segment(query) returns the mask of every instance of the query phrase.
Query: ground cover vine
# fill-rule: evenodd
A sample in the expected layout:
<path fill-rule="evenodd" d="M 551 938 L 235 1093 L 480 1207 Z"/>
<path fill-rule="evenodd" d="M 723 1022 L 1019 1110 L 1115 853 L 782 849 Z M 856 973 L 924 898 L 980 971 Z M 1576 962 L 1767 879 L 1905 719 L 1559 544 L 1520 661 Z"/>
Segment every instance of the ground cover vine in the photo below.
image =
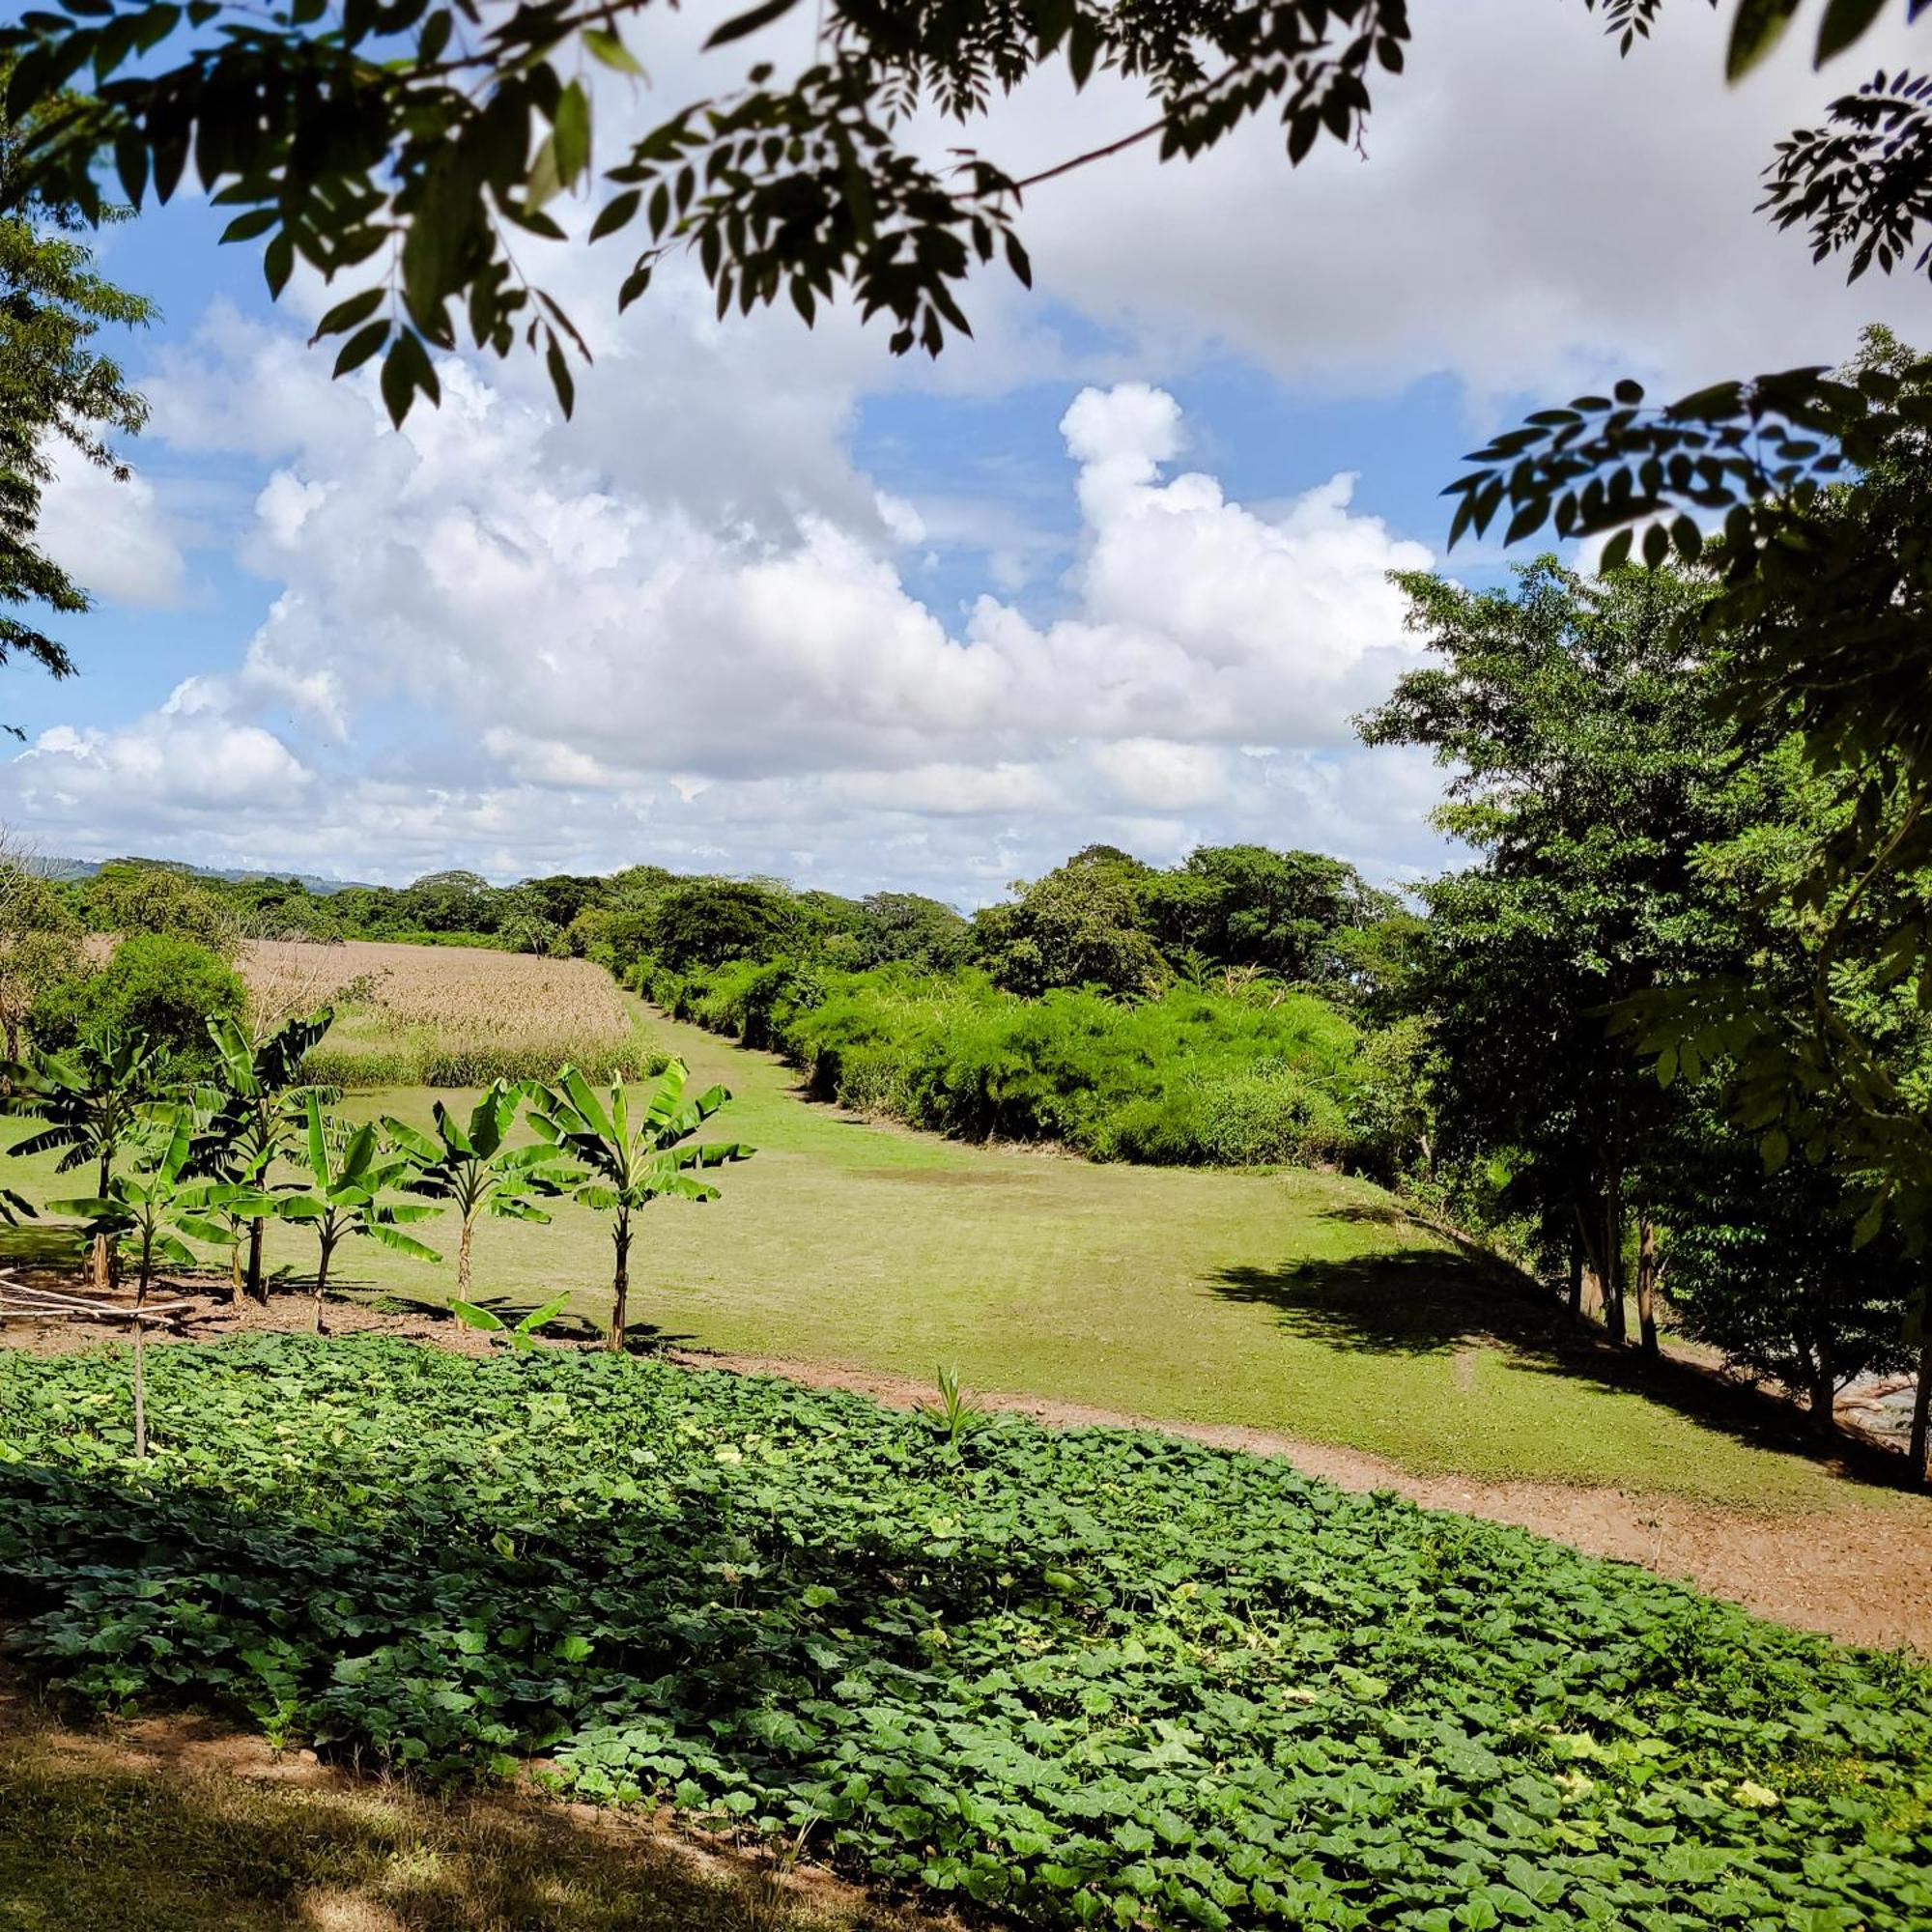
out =
<path fill-rule="evenodd" d="M 277 1735 L 447 1776 L 492 1776 L 536 1755 L 559 1784 L 592 1799 L 662 1797 L 757 1833 L 796 1834 L 853 1871 L 964 1894 L 1039 1926 L 1768 1926 L 1876 1931 L 1932 1923 L 1932 1675 L 1902 1659 L 1861 1655 L 1515 1531 L 1332 1489 L 1278 1462 L 1120 1431 L 1056 1433 L 1006 1416 L 949 1444 L 933 1420 L 784 1383 L 556 1350 L 472 1359 L 384 1339 L 263 1338 L 156 1351 L 151 1460 L 129 1464 L 125 1369 L 106 1351 L 43 1361 L 0 1350 L 0 1582 L 18 1645 L 42 1674 L 92 1705 L 209 1703 L 246 1714 Z"/>

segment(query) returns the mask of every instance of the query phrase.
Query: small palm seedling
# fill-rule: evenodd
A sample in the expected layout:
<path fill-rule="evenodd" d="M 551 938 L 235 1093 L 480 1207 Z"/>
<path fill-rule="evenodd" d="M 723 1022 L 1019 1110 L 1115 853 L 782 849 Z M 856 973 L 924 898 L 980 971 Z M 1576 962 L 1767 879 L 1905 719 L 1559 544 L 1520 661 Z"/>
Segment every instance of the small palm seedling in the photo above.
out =
<path fill-rule="evenodd" d="M 466 1304 L 470 1296 L 472 1237 L 477 1220 L 484 1215 L 546 1223 L 552 1218 L 529 1199 L 531 1194 L 556 1191 L 557 1150 L 543 1141 L 515 1150 L 507 1145 L 526 1089 L 499 1079 L 481 1095 L 467 1121 L 460 1121 L 439 1100 L 434 1107 L 434 1135 L 386 1116 L 383 1123 L 391 1145 L 414 1165 L 404 1184 L 408 1191 L 445 1203 L 461 1221 L 457 1254 L 457 1294 Z"/>
<path fill-rule="evenodd" d="M 331 1261 L 342 1239 L 353 1236 L 370 1239 L 393 1251 L 432 1263 L 441 1260 L 437 1251 L 402 1232 L 402 1225 L 430 1217 L 440 1210 L 429 1205 L 393 1203 L 384 1199 L 413 1171 L 407 1155 L 384 1151 L 374 1125 L 368 1122 L 351 1132 L 345 1124 L 325 1115 L 320 1095 L 310 1091 L 304 1100 L 304 1134 L 296 1151 L 304 1170 L 303 1191 L 275 1195 L 270 1210 L 277 1218 L 308 1228 L 318 1239 L 318 1264 L 313 1293 L 313 1328 L 319 1335 Z"/>
<path fill-rule="evenodd" d="M 269 1035 L 256 1038 L 230 1017 L 209 1023 L 209 1033 L 216 1053 L 217 1081 L 196 1095 L 204 1115 L 196 1139 L 194 1162 L 203 1171 L 229 1181 L 269 1173 L 301 1131 L 308 1095 L 333 1099 L 333 1092 L 303 1082 L 305 1059 L 332 1024 L 333 1009 L 325 1007 L 306 1016 L 292 1018 Z M 267 1300 L 262 1263 L 266 1212 L 257 1212 L 247 1219 L 246 1293 L 259 1303 Z"/>
<path fill-rule="evenodd" d="M 166 1084 L 167 1055 L 150 1047 L 142 1035 L 124 1035 L 110 1029 L 61 1055 L 47 1055 L 6 1067 L 8 1111 L 29 1115 L 46 1123 L 14 1148 L 16 1157 L 59 1151 L 58 1173 L 67 1173 L 93 1163 L 98 1180 L 95 1198 L 108 1199 L 116 1159 L 137 1134 Z M 94 1284 L 99 1291 L 107 1287 L 113 1246 L 103 1235 L 94 1242 Z"/>
<path fill-rule="evenodd" d="M 693 1100 L 683 1098 L 689 1069 L 681 1060 L 672 1060 L 635 1122 L 629 1094 L 621 1079 L 611 1088 L 607 1104 L 573 1067 L 563 1068 L 554 1086 L 532 1086 L 529 1122 L 542 1141 L 583 1170 L 559 1181 L 579 1203 L 613 1216 L 614 1265 L 611 1313 L 606 1347 L 620 1351 L 626 1331 L 632 1215 L 654 1200 L 670 1196 L 703 1203 L 719 1197 L 717 1188 L 694 1177 L 696 1172 L 750 1157 L 755 1150 L 741 1143 L 686 1145 L 691 1135 L 731 1097 L 723 1086 L 714 1086 Z"/>
<path fill-rule="evenodd" d="M 956 1367 L 941 1366 L 936 1371 L 939 1402 L 927 1410 L 945 1446 L 955 1452 L 961 1448 L 969 1435 L 987 1423 L 990 1418 L 983 1406 L 974 1402 L 964 1388 Z"/>
<path fill-rule="evenodd" d="M 502 1336 L 513 1351 L 526 1352 L 537 1347 L 537 1333 L 567 1306 L 570 1296 L 566 1293 L 530 1311 L 512 1326 L 493 1311 L 463 1299 L 452 1299 L 450 1310 L 460 1322 L 473 1329 Z"/>

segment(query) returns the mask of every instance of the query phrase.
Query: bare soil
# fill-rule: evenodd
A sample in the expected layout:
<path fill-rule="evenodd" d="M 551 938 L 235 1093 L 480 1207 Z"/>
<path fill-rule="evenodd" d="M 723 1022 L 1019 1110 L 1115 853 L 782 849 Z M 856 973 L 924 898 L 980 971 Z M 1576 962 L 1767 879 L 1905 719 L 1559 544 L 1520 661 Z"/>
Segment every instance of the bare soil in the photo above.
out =
<path fill-rule="evenodd" d="M 1913 1648 L 1932 1658 L 1932 1496 L 1866 1492 L 1859 1506 L 1823 1513 L 1737 1510 L 1663 1493 L 1528 1481 L 1490 1482 L 1415 1473 L 1378 1456 L 1251 1428 L 1176 1422 L 1023 1394 L 974 1391 L 984 1407 L 1020 1412 L 1051 1428 L 1129 1427 L 1161 1431 L 1212 1445 L 1287 1458 L 1298 1468 L 1352 1491 L 1392 1492 L 1426 1506 L 1515 1525 L 1591 1553 L 1635 1563 L 1772 1619 L 1865 1646 Z M 310 1332 L 313 1305 L 307 1293 L 274 1293 L 267 1306 L 227 1298 L 226 1287 L 184 1282 L 155 1292 L 156 1299 L 192 1297 L 177 1331 L 155 1340 L 207 1342 L 248 1332 Z M 901 1408 L 932 1401 L 929 1385 L 869 1372 L 773 1358 L 672 1350 L 668 1357 L 684 1366 L 778 1376 L 816 1387 L 848 1390 Z M 474 1356 L 491 1352 L 492 1339 L 433 1309 L 404 1310 L 331 1299 L 324 1310 L 326 1333 L 376 1331 Z M 13 1320 L 0 1324 L 0 1342 L 43 1354 L 98 1345 L 112 1333 L 106 1324 Z"/>

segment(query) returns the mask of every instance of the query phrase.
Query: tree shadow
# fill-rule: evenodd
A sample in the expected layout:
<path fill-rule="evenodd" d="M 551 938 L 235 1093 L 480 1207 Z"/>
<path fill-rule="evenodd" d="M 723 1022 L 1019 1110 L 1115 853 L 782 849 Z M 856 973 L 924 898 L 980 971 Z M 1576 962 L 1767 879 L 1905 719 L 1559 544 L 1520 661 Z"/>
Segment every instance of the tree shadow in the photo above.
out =
<path fill-rule="evenodd" d="M 1209 1289 L 1219 1298 L 1271 1308 L 1283 1332 L 1339 1350 L 1409 1357 L 1451 1356 L 1479 1347 L 1499 1350 L 1515 1367 L 1578 1381 L 1603 1391 L 1635 1394 L 1750 1445 L 1800 1455 L 1843 1477 L 1882 1487 L 1907 1486 L 1904 1458 L 1853 1436 L 1822 1437 L 1791 1401 L 1708 1367 L 1677 1358 L 1648 1361 L 1634 1348 L 1617 1348 L 1600 1326 L 1572 1321 L 1560 1300 L 1536 1280 L 1481 1247 L 1380 1203 L 1329 1209 L 1324 1220 L 1407 1229 L 1451 1242 L 1451 1246 L 1331 1259 L 1299 1258 L 1277 1266 L 1229 1265 L 1210 1278 Z"/>
<path fill-rule="evenodd" d="M 514 1926 L 525 1932 L 843 1932 L 911 1926 L 911 1919 L 872 1909 L 821 1880 L 781 1880 L 762 1861 L 685 1846 L 668 1833 L 512 1794 L 448 1800 L 392 1779 L 357 1778 L 273 1755 L 262 1741 L 191 1719 L 149 1720 L 116 1730 L 69 1728 L 24 1707 L 0 1733 L 0 1924 L 26 1927 L 74 1926 L 88 1932 L 466 1932 L 481 1926 Z"/>

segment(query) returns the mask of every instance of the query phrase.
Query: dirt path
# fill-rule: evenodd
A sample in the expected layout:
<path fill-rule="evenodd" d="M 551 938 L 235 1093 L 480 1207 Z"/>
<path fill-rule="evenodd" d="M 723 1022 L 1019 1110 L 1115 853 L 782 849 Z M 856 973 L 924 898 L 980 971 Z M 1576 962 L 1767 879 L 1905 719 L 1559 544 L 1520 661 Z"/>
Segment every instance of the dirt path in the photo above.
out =
<path fill-rule="evenodd" d="M 1424 1477 L 1372 1455 L 1253 1429 L 1152 1419 L 1030 1396 L 974 1391 L 982 1406 L 1023 1413 L 1051 1427 L 1130 1427 L 1156 1430 L 1216 1446 L 1285 1457 L 1300 1469 L 1349 1490 L 1392 1492 L 1423 1505 L 1518 1526 L 1593 1554 L 1632 1561 L 1773 1619 L 1864 1646 L 1913 1648 L 1932 1658 L 1932 1499 L 1899 1493 L 1890 1507 L 1792 1514 L 1725 1509 L 1670 1495 L 1532 1482 L 1485 1483 L 1462 1477 Z M 931 1386 L 901 1378 L 769 1358 L 680 1352 L 674 1357 L 690 1366 L 780 1376 L 812 1386 L 849 1390 L 902 1408 L 931 1402 Z"/>

